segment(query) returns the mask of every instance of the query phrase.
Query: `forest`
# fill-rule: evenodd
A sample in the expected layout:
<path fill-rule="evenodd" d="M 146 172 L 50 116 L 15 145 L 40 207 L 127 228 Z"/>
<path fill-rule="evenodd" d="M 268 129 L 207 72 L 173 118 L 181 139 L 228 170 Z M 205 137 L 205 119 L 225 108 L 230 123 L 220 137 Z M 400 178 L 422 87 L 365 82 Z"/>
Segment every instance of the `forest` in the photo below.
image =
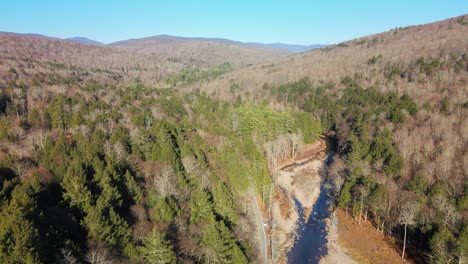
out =
<path fill-rule="evenodd" d="M 429 115 L 441 115 L 447 118 L 467 112 L 467 102 L 454 106 L 447 97 L 433 105 L 426 102 L 419 106 L 407 93 L 400 95 L 394 92 L 381 92 L 372 86 L 363 88 L 358 85 L 359 76 L 344 76 L 339 84 L 319 82 L 314 84 L 308 78 L 269 89 L 271 97 L 309 113 L 319 120 L 325 132 L 330 132 L 338 146 L 339 157 L 330 169 L 329 176 L 333 180 L 336 191 L 336 208 L 341 208 L 354 217 L 357 222 L 371 220 L 378 231 L 397 238 L 402 247 L 408 248 L 414 259 L 439 263 L 454 263 L 462 259 L 468 247 L 468 228 L 466 224 L 466 218 L 468 195 L 468 184 L 465 177 L 466 167 L 457 167 L 466 165 L 466 144 L 454 146 L 448 141 L 463 142 L 466 130 L 463 125 L 440 128 L 433 124 L 431 135 L 435 139 L 425 138 L 412 138 L 410 143 L 403 138 L 415 126 L 431 126 L 424 122 L 430 121 Z M 435 71 L 443 64 L 437 59 L 426 62 L 423 57 L 416 61 L 411 70 L 392 69 L 404 78 Z M 466 70 L 467 56 L 463 55 L 459 58 L 454 58 L 443 66 Z M 450 158 L 441 156 L 440 152 L 448 154 L 444 148 L 449 148 Z M 334 87 L 338 85 L 343 86 L 338 95 Z M 423 150 L 418 153 L 419 144 L 423 144 Z M 429 151 L 427 144 L 434 144 Z M 394 74 L 390 73 L 387 78 L 391 79 Z M 409 236 L 411 244 L 406 245 Z"/>
<path fill-rule="evenodd" d="M 255 198 L 268 205 L 276 189 L 272 169 L 283 160 L 292 157 L 299 146 L 327 138 L 337 145 L 334 161 L 327 169 L 327 180 L 333 183 L 333 209 L 343 211 L 359 223 L 370 221 L 377 232 L 387 236 L 404 256 L 417 263 L 463 263 L 468 257 L 468 147 L 468 101 L 467 95 L 468 58 L 464 34 L 455 34 L 450 30 L 466 31 L 464 20 L 451 19 L 435 25 L 397 29 L 384 33 L 286 57 L 273 63 L 252 65 L 242 60 L 242 67 L 230 61 L 199 66 L 169 58 L 169 54 L 148 56 L 109 47 L 88 46 L 40 38 L 0 35 L 0 188 L 0 263 L 258 263 L 260 259 L 259 240 L 255 237 L 258 227 L 252 207 Z M 433 34 L 449 36 L 443 41 L 424 41 Z M 418 44 L 404 37 L 411 34 L 422 36 Z M 401 49 L 401 43 L 413 48 Z"/>
<path fill-rule="evenodd" d="M 15 70 L 11 69 L 12 78 L 1 94 L 2 127 L 0 131 L 2 146 L 1 173 L 0 256 L 2 263 L 53 263 L 65 260 L 69 263 L 84 261 L 92 263 L 118 259 L 149 263 L 172 263 L 183 260 L 201 262 L 248 263 L 256 255 L 254 242 L 247 236 L 255 227 L 247 215 L 242 196 L 254 192 L 262 192 L 272 187 L 263 145 L 279 136 L 304 131 L 304 139 L 314 141 L 322 132 L 321 126 L 312 116 L 290 111 L 275 111 L 264 106 L 241 102 L 227 103 L 215 101 L 203 94 L 180 94 L 168 89 L 157 89 L 138 82 L 127 85 L 112 86 L 92 81 L 80 85 L 80 89 L 72 95 L 31 94 L 28 85 L 15 79 Z M 11 148 L 21 149 L 21 156 L 14 154 Z M 42 84 L 33 80 L 32 85 Z"/>

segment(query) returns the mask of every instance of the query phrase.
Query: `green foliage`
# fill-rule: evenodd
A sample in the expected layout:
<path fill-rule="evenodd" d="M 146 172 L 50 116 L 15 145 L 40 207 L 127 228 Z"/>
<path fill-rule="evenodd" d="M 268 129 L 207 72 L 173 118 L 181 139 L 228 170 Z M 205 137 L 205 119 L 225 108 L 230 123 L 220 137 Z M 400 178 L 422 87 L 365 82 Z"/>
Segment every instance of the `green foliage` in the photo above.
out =
<path fill-rule="evenodd" d="M 420 57 L 416 62 L 416 66 L 420 66 L 419 67 L 421 73 L 425 73 L 426 75 L 431 76 L 436 70 L 440 68 L 443 64 L 440 60 L 436 58 L 436 59 L 429 58 L 425 59 L 424 57 Z"/>
<path fill-rule="evenodd" d="M 139 203 L 141 202 L 143 198 L 143 194 L 142 191 L 135 180 L 134 176 L 127 170 L 124 176 L 125 178 L 125 186 L 129 196 L 135 203 Z"/>
<path fill-rule="evenodd" d="M 457 209 L 460 211 L 464 211 L 468 210 L 468 183 L 465 182 L 465 185 L 463 194 L 461 195 L 460 196 L 457 202 Z"/>
<path fill-rule="evenodd" d="M 69 100 L 62 94 L 60 94 L 54 98 L 49 104 L 47 108 L 47 112 L 50 116 L 51 120 L 51 124 L 52 128 L 57 128 L 64 129 L 68 126 L 67 125 L 70 120 L 70 116 L 69 112 L 70 104 Z"/>
<path fill-rule="evenodd" d="M 238 108 L 233 109 L 230 116 L 230 121 L 232 129 L 241 136 L 249 137 L 254 133 L 258 133 L 264 140 L 271 140 L 280 135 L 293 132 L 295 127 L 295 121 L 290 112 L 277 112 L 262 106 L 249 105 L 245 105 Z"/>
<path fill-rule="evenodd" d="M 212 194 L 214 202 L 214 208 L 217 214 L 221 216 L 229 223 L 235 223 L 237 216 L 236 212 L 234 209 L 234 202 L 232 196 L 230 192 L 223 182 L 219 181 L 213 189 Z"/>
<path fill-rule="evenodd" d="M 378 133 L 374 140 L 374 141 L 371 145 L 370 151 L 369 154 L 374 162 L 380 160 L 386 160 L 390 158 L 394 153 L 395 152 L 392 143 L 391 133 L 389 130 L 385 130 L 382 132 Z"/>
<path fill-rule="evenodd" d="M 297 128 L 303 136 L 303 139 L 305 143 L 310 143 L 315 141 L 318 140 L 323 131 L 322 126 L 320 123 L 315 120 L 311 114 L 307 113 L 294 113 L 293 116 L 294 117 Z"/>
<path fill-rule="evenodd" d="M 173 250 L 173 246 L 164 237 L 157 229 L 153 229 L 153 231 L 147 236 L 143 242 L 143 247 L 139 248 L 142 254 L 146 263 L 153 264 L 169 264 L 177 262 L 176 256 Z"/>
<path fill-rule="evenodd" d="M 413 99 L 409 96 L 406 94 L 404 94 L 400 99 L 399 106 L 404 109 L 406 109 L 410 115 L 415 115 L 417 112 L 417 106 Z"/>
<path fill-rule="evenodd" d="M 233 189 L 238 193 L 245 192 L 250 187 L 254 187 L 258 190 L 262 190 L 263 186 L 269 186 L 271 183 L 265 158 L 262 152 L 259 150 L 251 139 L 248 138 L 240 142 L 236 141 L 234 142 L 238 145 L 232 145 L 226 146 L 220 154 L 219 159 L 224 165 L 227 172 L 228 180 Z"/>
<path fill-rule="evenodd" d="M 169 223 L 179 214 L 180 210 L 175 200 L 171 197 L 162 198 L 158 197 L 155 197 L 151 203 L 150 205 L 151 209 L 150 214 L 153 221 L 156 222 Z"/>
<path fill-rule="evenodd" d="M 391 109 L 390 114 L 389 112 L 389 117 L 390 121 L 397 124 L 405 122 L 406 118 L 403 112 L 399 109 L 395 107 L 396 108 Z"/>
<path fill-rule="evenodd" d="M 0 213 L 0 262 L 5 263 L 41 263 L 40 241 L 39 234 L 35 221 L 40 217 L 37 211 L 36 199 L 37 193 L 41 191 L 42 186 L 37 179 L 33 179 L 24 185 L 16 185 L 11 193 L 11 196 L 3 207 Z"/>
<path fill-rule="evenodd" d="M 402 156 L 398 154 L 394 154 L 390 156 L 385 162 L 384 170 L 387 175 L 393 176 L 397 176 L 400 172 L 402 169 L 404 165 L 404 161 Z"/>
<path fill-rule="evenodd" d="M 353 163 L 363 159 L 368 153 L 369 151 L 369 146 L 368 142 L 364 140 L 360 140 L 354 133 L 352 133 L 348 136 L 347 145 L 347 158 L 348 162 Z"/>
<path fill-rule="evenodd" d="M 163 97 L 158 100 L 159 104 L 163 110 L 168 116 L 178 118 L 180 119 L 183 116 L 187 114 L 187 113 L 184 107 L 183 102 L 181 98 L 177 96 L 166 96 L 168 97 Z"/>
<path fill-rule="evenodd" d="M 289 103 L 294 102 L 299 98 L 308 92 L 312 91 L 312 84 L 309 78 L 302 78 L 302 79 L 296 82 L 285 84 L 278 87 L 275 87 L 270 90 L 270 94 L 274 96 L 287 95 L 287 100 Z"/>
<path fill-rule="evenodd" d="M 68 201 L 71 206 L 75 206 L 79 208 L 84 211 L 88 211 L 90 207 L 92 197 L 87 185 L 88 185 L 86 175 L 84 170 L 81 165 L 78 161 L 74 161 L 68 168 L 67 172 L 63 178 L 61 185 L 64 190 L 64 199 Z"/>
<path fill-rule="evenodd" d="M 432 249 L 436 263 L 453 263 L 452 261 L 456 259 L 456 256 L 458 252 L 458 247 L 456 239 L 450 231 L 444 228 L 444 229 L 440 230 L 432 237 L 430 241 L 430 245 Z"/>
<path fill-rule="evenodd" d="M 429 187 L 429 181 L 425 175 L 422 173 L 420 172 L 416 174 L 413 180 L 409 183 L 408 188 L 413 191 L 422 195 L 425 195 Z"/>
<path fill-rule="evenodd" d="M 444 97 L 440 104 L 440 109 L 441 113 L 446 114 L 448 114 L 450 110 L 450 101 L 448 97 Z"/>
<path fill-rule="evenodd" d="M 352 198 L 351 193 L 351 189 L 354 185 L 356 181 L 355 180 L 354 178 L 350 177 L 351 178 L 347 178 L 346 182 L 343 185 L 337 200 L 337 204 L 339 208 L 343 208 L 347 206 L 351 200 Z"/>
<path fill-rule="evenodd" d="M 208 262 L 223 263 L 234 263 L 239 264 L 244 263 L 248 263 L 247 259 L 242 251 L 234 240 L 230 231 L 224 224 L 223 222 L 218 222 L 205 226 L 203 233 L 201 244 L 205 247 L 212 252 L 212 259 L 209 259 Z"/>
<path fill-rule="evenodd" d="M 177 130 L 173 128 L 170 124 L 160 121 L 156 121 L 152 126 L 150 130 L 142 130 L 139 135 L 132 140 L 132 152 L 140 154 L 147 160 L 162 161 L 169 162 L 174 165 L 177 163 L 178 158 L 180 155 L 180 151 L 177 140 L 178 134 Z"/>
<path fill-rule="evenodd" d="M 209 80 L 214 79 L 219 76 L 232 70 L 233 68 L 230 63 L 227 62 L 220 65 L 212 67 L 206 70 L 201 70 L 197 68 L 192 67 L 188 67 L 183 69 L 179 72 L 169 77 L 166 82 L 172 87 L 174 87 L 178 85 L 189 84 L 202 80 Z"/>
<path fill-rule="evenodd" d="M 111 208 L 107 208 L 102 205 L 99 205 L 89 210 L 82 223 L 88 231 L 89 236 L 100 241 L 106 242 L 106 243 L 122 250 L 127 247 L 130 242 L 130 238 L 131 232 L 129 228 L 128 223 Z"/>
<path fill-rule="evenodd" d="M 193 195 L 191 200 L 190 203 L 190 222 L 192 223 L 196 223 L 200 221 L 210 219 L 214 219 L 214 217 L 212 209 L 212 203 L 210 202 L 208 194 L 203 190 L 199 189 L 197 189 Z"/>
<path fill-rule="evenodd" d="M 0 140 L 2 140 L 6 141 L 10 139 L 12 135 L 11 126 L 11 125 L 7 117 L 5 116 L 0 116 Z"/>

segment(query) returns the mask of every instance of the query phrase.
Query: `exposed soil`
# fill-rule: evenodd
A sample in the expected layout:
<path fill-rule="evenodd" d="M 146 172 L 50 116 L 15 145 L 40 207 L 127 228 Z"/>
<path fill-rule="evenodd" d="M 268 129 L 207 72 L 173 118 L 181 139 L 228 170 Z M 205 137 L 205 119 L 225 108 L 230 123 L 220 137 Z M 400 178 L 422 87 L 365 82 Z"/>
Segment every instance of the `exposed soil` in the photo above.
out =
<path fill-rule="evenodd" d="M 352 217 L 341 210 L 337 210 L 336 212 L 338 220 L 337 227 L 338 228 L 339 244 L 349 252 L 353 259 L 360 263 L 411 263 L 410 261 L 402 259 L 398 252 L 387 238 L 375 229 L 369 221 L 362 222 L 360 226 L 358 224 Z M 325 263 L 335 263 L 333 262 L 322 262 Z"/>
<path fill-rule="evenodd" d="M 286 159 L 280 162 L 278 166 L 277 167 L 278 170 L 284 169 L 290 166 L 293 166 L 305 163 L 320 156 L 323 156 L 326 149 L 326 142 L 323 140 L 319 140 L 312 143 L 305 144 L 300 146 L 294 159 Z"/>

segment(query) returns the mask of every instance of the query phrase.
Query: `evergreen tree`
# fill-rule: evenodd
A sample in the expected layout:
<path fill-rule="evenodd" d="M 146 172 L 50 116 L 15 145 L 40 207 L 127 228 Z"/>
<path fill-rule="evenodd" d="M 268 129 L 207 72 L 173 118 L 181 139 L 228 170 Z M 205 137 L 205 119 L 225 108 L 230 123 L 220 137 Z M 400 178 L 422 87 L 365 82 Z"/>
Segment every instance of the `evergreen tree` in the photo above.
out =
<path fill-rule="evenodd" d="M 143 247 L 140 248 L 142 254 L 146 263 L 153 264 L 171 264 L 177 262 L 176 256 L 173 250 L 171 243 L 165 239 L 163 235 L 155 228 L 154 228 L 152 232 L 144 239 L 143 243 Z"/>

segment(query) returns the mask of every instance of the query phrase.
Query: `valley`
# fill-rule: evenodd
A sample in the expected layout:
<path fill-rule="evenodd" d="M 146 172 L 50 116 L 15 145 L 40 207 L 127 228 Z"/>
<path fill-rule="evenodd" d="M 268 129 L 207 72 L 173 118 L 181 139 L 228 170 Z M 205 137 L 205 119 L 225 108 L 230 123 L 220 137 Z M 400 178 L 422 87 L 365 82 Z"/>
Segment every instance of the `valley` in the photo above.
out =
<path fill-rule="evenodd" d="M 0 263 L 11 263 L 377 263 L 465 263 L 468 258 L 468 14 L 436 22 L 395 29 L 327 46 L 270 44 L 214 38 L 178 37 L 163 35 L 103 44 L 87 39 L 62 39 L 28 34 L 0 33 Z"/>

